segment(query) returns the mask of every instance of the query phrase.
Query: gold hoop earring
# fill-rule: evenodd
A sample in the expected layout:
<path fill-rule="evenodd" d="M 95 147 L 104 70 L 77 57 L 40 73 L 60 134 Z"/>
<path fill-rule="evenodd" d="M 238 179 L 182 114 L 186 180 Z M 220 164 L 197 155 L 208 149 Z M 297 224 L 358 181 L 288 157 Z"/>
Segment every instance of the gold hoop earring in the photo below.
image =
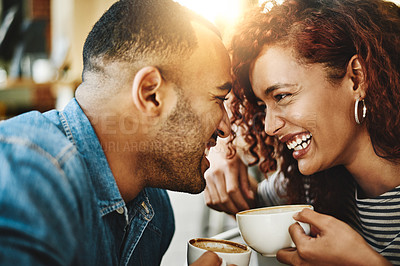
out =
<path fill-rule="evenodd" d="M 360 98 L 358 98 L 355 103 L 355 120 L 357 124 L 361 124 L 365 119 L 367 111 L 367 110 L 364 99 L 360 100 Z M 360 120 L 359 115 L 359 104 L 362 103 L 362 117 Z"/>

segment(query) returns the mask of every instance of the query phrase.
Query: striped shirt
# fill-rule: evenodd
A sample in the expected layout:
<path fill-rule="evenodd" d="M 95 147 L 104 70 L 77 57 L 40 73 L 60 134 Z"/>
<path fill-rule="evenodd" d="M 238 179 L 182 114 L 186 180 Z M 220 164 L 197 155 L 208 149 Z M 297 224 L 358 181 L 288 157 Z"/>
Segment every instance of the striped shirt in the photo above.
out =
<path fill-rule="evenodd" d="M 257 202 L 259 206 L 271 206 L 282 205 L 287 204 L 287 199 L 282 195 L 286 195 L 286 191 L 284 177 L 283 172 L 277 171 L 266 179 L 259 183 L 257 192 L 258 198 Z"/>
<path fill-rule="evenodd" d="M 359 199 L 356 192 L 356 204 L 361 224 L 361 231 L 366 241 L 379 253 L 390 261 L 395 265 L 400 265 L 400 186 L 375 198 Z"/>

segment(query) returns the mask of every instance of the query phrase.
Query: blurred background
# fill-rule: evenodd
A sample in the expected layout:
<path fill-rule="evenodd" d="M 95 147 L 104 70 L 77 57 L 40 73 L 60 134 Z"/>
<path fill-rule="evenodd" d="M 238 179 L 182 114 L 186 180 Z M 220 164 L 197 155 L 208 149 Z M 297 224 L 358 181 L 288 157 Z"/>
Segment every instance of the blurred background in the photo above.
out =
<path fill-rule="evenodd" d="M 53 108 L 62 109 L 65 105 L 74 95 L 74 91 L 81 81 L 82 63 L 82 48 L 87 35 L 93 25 L 104 12 L 116 0 L 0 0 L 0 121 L 30 110 L 46 111 Z M 205 206 L 202 194 L 196 195 L 191 195 L 183 193 L 170 192 L 171 201 L 175 211 L 176 227 L 176 232 L 170 247 L 162 262 L 162 266 L 179 265 L 186 265 L 186 241 L 191 238 L 213 236 L 236 227 L 236 223 L 233 217 L 211 210 Z M 246 10 L 255 5 L 260 5 L 266 0 L 175 0 L 204 16 L 218 27 L 222 34 L 224 43 L 228 44 L 236 23 Z M 399 5 L 400 0 L 392 0 Z"/>

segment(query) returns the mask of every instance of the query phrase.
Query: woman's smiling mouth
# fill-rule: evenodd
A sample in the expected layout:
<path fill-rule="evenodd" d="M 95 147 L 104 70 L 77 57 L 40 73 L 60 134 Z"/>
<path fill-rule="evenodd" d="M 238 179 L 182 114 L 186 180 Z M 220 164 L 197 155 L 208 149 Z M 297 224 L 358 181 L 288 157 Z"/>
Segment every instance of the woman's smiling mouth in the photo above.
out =
<path fill-rule="evenodd" d="M 288 134 L 283 136 L 279 138 L 280 142 L 285 143 L 288 149 L 293 151 L 292 155 L 295 160 L 299 159 L 302 157 L 309 151 L 311 143 L 312 138 L 312 134 L 309 132 L 301 132 L 303 133 L 292 134 Z"/>
<path fill-rule="evenodd" d="M 292 138 L 288 141 L 287 140 L 286 144 L 289 150 L 299 151 L 300 150 L 306 149 L 309 145 L 311 141 L 312 135 L 311 133 L 304 133 L 297 135 Z"/>

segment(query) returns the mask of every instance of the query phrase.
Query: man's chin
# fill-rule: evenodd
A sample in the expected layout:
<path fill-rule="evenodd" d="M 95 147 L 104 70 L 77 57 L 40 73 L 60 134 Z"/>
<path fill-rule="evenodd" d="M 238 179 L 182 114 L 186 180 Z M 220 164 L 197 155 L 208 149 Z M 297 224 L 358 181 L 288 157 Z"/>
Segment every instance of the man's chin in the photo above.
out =
<path fill-rule="evenodd" d="M 192 194 L 199 194 L 204 191 L 204 190 L 206 186 L 205 181 L 202 186 L 197 189 L 194 189 L 188 193 Z"/>
<path fill-rule="evenodd" d="M 204 190 L 206 186 L 206 182 L 202 173 L 199 170 L 199 175 L 196 177 L 187 180 L 191 180 L 191 182 L 190 184 L 186 184 L 185 188 L 184 188 L 181 190 L 180 191 L 192 194 L 198 194 L 204 191 Z"/>
<path fill-rule="evenodd" d="M 204 191 L 205 188 L 205 184 L 204 186 L 198 187 L 190 186 L 192 187 L 180 188 L 176 188 L 168 189 L 172 191 L 187 193 L 192 194 L 199 194 Z"/>
<path fill-rule="evenodd" d="M 210 163 L 209 161 L 205 156 L 204 154 L 202 158 L 200 165 L 201 163 L 201 174 L 204 176 L 205 171 L 210 167 Z"/>

